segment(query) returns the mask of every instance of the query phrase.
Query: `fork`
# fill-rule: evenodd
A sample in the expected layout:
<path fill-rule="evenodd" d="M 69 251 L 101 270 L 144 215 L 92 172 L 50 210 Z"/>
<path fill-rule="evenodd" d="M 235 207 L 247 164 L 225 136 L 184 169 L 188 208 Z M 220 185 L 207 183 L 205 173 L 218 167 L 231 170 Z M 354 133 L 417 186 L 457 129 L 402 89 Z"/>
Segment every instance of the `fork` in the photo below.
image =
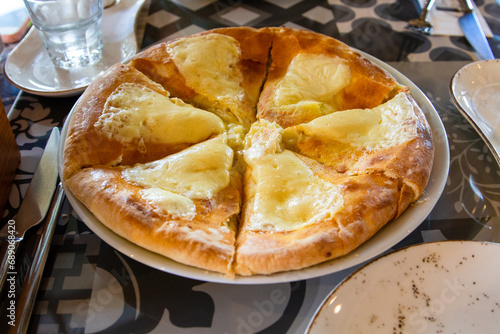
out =
<path fill-rule="evenodd" d="M 406 28 L 426 34 L 430 34 L 432 30 L 432 25 L 427 19 L 427 15 L 430 10 L 434 4 L 436 0 L 427 0 L 422 10 L 420 17 L 408 21 L 408 26 L 407 24 Z"/>

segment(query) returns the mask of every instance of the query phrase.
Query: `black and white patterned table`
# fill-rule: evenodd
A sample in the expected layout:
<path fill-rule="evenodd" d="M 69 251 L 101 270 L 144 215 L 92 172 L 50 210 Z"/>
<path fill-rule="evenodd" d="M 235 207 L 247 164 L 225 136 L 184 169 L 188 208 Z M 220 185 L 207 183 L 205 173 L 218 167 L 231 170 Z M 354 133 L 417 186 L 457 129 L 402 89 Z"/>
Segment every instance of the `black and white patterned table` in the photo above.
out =
<path fill-rule="evenodd" d="M 337 38 L 390 64 L 414 81 L 433 103 L 446 129 L 450 147 L 450 171 L 443 194 L 429 216 L 406 238 L 391 249 L 396 249 L 409 245 L 437 240 L 473 240 L 486 222 L 500 218 L 500 170 L 484 142 L 453 105 L 448 89 L 451 76 L 462 66 L 476 59 L 475 54 L 463 37 L 424 36 L 404 29 L 406 19 L 418 15 L 418 7 L 410 0 L 395 3 L 388 0 L 346 0 L 342 1 L 296 0 L 236 1 L 182 0 L 170 1 L 152 0 L 146 2 L 136 30 L 143 49 L 154 43 L 216 27 L 244 25 L 260 26 L 279 25 L 314 30 Z M 104 242 L 83 224 L 66 201 L 55 235 L 30 328 L 32 333 L 303 333 L 314 312 L 331 290 L 355 268 L 317 278 L 288 283 L 257 285 L 238 285 L 211 283 L 184 278 L 156 270 L 127 257 Z M 50 98 L 20 93 L 2 78 L 1 97 L 9 111 L 9 118 L 22 154 L 22 159 L 2 222 L 14 217 L 40 157 L 51 129 L 56 126 L 61 127 L 69 111 L 78 97 Z M 489 40 L 495 53 L 499 57 L 500 7 L 494 1 L 476 1 L 495 36 Z M 18 287 L 31 261 L 31 253 L 38 234 L 30 233 L 27 245 L 19 250 Z M 0 311 L 0 332 L 7 328 L 4 295 Z"/>
<path fill-rule="evenodd" d="M 166 40 L 222 26 L 235 26 L 248 25 L 257 27 L 270 26 L 283 26 L 313 30 L 336 38 L 352 46 L 368 53 L 384 61 L 414 61 L 473 60 L 477 58 L 464 37 L 436 36 L 427 36 L 404 29 L 408 19 L 418 16 L 420 6 L 417 0 L 338 0 L 302 0 L 220 1 L 210 1 L 177 0 L 179 1 L 160 1 L 152 3 L 146 21 L 146 26 L 142 48 L 159 41 Z M 493 1 L 482 1 L 475 1 L 496 37 L 500 34 L 500 7 Z M 496 55 L 500 57 L 500 46 L 498 38 L 491 38 L 490 42 Z"/>

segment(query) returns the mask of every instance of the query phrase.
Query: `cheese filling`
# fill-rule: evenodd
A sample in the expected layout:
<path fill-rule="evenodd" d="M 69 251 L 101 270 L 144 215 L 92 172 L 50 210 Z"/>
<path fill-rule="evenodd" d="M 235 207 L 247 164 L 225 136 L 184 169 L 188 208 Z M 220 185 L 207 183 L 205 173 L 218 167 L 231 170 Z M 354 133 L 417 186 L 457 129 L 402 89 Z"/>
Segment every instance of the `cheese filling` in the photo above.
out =
<path fill-rule="evenodd" d="M 284 108 L 297 113 L 305 113 L 321 115 L 327 114 L 337 110 L 335 99 L 339 92 L 349 84 L 351 79 L 351 73 L 346 61 L 341 58 L 322 55 L 299 53 L 292 61 L 289 66 L 285 75 L 279 83 L 273 99 L 274 105 L 283 106 Z"/>
<path fill-rule="evenodd" d="M 271 152 L 265 149 L 270 145 L 260 145 L 256 145 L 247 149 L 245 153 L 245 160 L 252 172 L 252 180 L 255 184 L 255 192 L 253 198 L 252 216 L 248 229 L 255 231 L 289 231 L 301 228 L 322 221 L 331 217 L 343 206 L 343 200 L 339 190 L 336 186 L 325 181 L 313 173 L 293 152 L 286 150 Z"/>
<path fill-rule="evenodd" d="M 317 138 L 324 141 L 335 141 L 349 145 L 356 149 L 375 150 L 396 146 L 417 137 L 417 129 L 415 125 L 418 121 L 413 109 L 413 105 L 405 93 L 398 93 L 394 98 L 383 104 L 372 109 L 357 109 L 337 112 L 317 118 L 308 123 L 285 129 L 284 137 L 288 140 L 291 138 L 301 141 L 301 136 L 306 136 L 306 138 Z"/>
<path fill-rule="evenodd" d="M 195 108 L 176 99 L 171 99 L 146 87 L 127 83 L 122 85 L 113 92 L 107 100 L 102 114 L 94 127 L 109 138 L 122 142 L 144 141 L 163 144 L 196 143 L 204 140 L 215 134 L 223 133 L 224 125 L 221 119 L 212 113 Z"/>
<path fill-rule="evenodd" d="M 230 170 L 233 160 L 233 151 L 225 142 L 224 137 L 219 136 L 210 140 L 192 146 L 180 152 L 159 160 L 143 164 L 138 164 L 121 172 L 125 180 L 148 189 L 143 195 L 148 199 L 156 202 L 160 206 L 170 212 L 176 212 L 180 214 L 190 214 L 193 210 L 191 199 L 211 199 L 220 191 L 230 185 Z"/>
<path fill-rule="evenodd" d="M 145 199 L 147 203 L 160 208 L 162 210 L 168 212 L 175 218 L 181 218 L 191 220 L 195 217 L 196 213 L 196 207 L 194 203 L 191 199 L 181 195 L 176 194 L 172 192 L 158 188 L 147 188 L 140 191 L 141 197 Z"/>
<path fill-rule="evenodd" d="M 243 80 L 242 74 L 237 66 L 240 58 L 240 50 L 238 41 L 230 36 L 219 34 L 208 35 L 182 39 L 176 42 L 169 44 L 168 52 L 172 57 L 175 64 L 185 78 L 187 85 L 203 95 L 216 97 L 218 99 L 228 98 L 231 99 L 238 99 L 242 98 L 244 91 L 240 84 Z"/>

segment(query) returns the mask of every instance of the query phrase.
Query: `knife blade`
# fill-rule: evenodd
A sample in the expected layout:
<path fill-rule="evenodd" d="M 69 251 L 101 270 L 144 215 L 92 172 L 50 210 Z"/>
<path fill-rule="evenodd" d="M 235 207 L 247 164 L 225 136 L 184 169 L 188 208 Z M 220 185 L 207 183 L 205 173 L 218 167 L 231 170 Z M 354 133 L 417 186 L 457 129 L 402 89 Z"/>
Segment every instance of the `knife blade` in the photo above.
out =
<path fill-rule="evenodd" d="M 58 177 L 57 160 L 57 154 L 60 137 L 59 128 L 54 128 L 51 133 L 43 154 L 33 176 L 15 219 L 8 222 L 4 227 L 0 233 L 5 238 L 0 253 L 1 258 L 0 267 L 0 292 L 3 291 L 3 287 L 8 274 L 15 274 L 15 255 L 19 245 L 26 233 L 30 228 L 39 224 L 46 215 L 51 203 Z"/>
<path fill-rule="evenodd" d="M 464 10 L 464 14 L 459 19 L 459 23 L 463 31 L 466 38 L 473 47 L 479 54 L 482 58 L 487 59 L 495 59 L 495 58 L 486 37 L 484 32 L 480 24 L 477 16 L 473 9 L 474 8 L 471 0 L 461 0 Z"/>
<path fill-rule="evenodd" d="M 53 203 L 47 218 L 47 222 L 44 224 L 40 239 L 37 246 L 33 261 L 25 280 L 21 291 L 18 303 L 16 305 L 16 313 L 15 324 L 9 329 L 8 334 L 23 334 L 27 333 L 32 313 L 35 303 L 37 294 L 43 274 L 45 264 L 49 253 L 52 240 L 65 197 L 64 191 L 61 182 L 56 189 L 56 195 L 54 196 Z"/>

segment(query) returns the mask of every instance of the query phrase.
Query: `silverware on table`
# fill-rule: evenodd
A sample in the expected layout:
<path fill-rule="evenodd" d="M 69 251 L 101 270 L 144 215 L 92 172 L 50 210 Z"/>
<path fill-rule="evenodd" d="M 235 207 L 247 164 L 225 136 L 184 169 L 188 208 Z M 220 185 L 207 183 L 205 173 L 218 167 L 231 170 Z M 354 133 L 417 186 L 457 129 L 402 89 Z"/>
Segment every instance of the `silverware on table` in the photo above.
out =
<path fill-rule="evenodd" d="M 459 18 L 459 23 L 463 31 L 466 38 L 476 51 L 485 59 L 495 59 L 495 58 L 477 16 L 474 12 L 473 7 L 471 0 L 461 0 L 463 9 L 465 14 Z"/>
<path fill-rule="evenodd" d="M 16 307 L 16 322 L 15 326 L 10 328 L 9 333 L 26 333 L 28 329 L 29 323 L 35 302 L 38 290 L 54 233 L 65 196 L 61 183 L 59 183 L 48 218 L 48 222 L 44 226 L 35 254 L 34 259 L 22 288 L 20 297 Z"/>
<path fill-rule="evenodd" d="M 0 253 L 1 258 L 0 269 L 0 292 L 3 291 L 4 284 L 8 275 L 15 275 L 15 255 L 20 243 L 29 229 L 39 224 L 45 217 L 50 206 L 58 178 L 57 159 L 57 154 L 60 136 L 59 129 L 53 129 L 38 166 L 28 188 L 18 212 L 14 220 L 10 220 L 5 226 L 0 233 L 5 238 Z"/>
<path fill-rule="evenodd" d="M 427 17 L 428 13 L 433 6 L 436 0 L 427 0 L 422 10 L 420 17 L 408 21 L 408 26 L 407 24 L 406 28 L 426 34 L 430 34 L 432 30 L 432 25 L 427 19 Z"/>

